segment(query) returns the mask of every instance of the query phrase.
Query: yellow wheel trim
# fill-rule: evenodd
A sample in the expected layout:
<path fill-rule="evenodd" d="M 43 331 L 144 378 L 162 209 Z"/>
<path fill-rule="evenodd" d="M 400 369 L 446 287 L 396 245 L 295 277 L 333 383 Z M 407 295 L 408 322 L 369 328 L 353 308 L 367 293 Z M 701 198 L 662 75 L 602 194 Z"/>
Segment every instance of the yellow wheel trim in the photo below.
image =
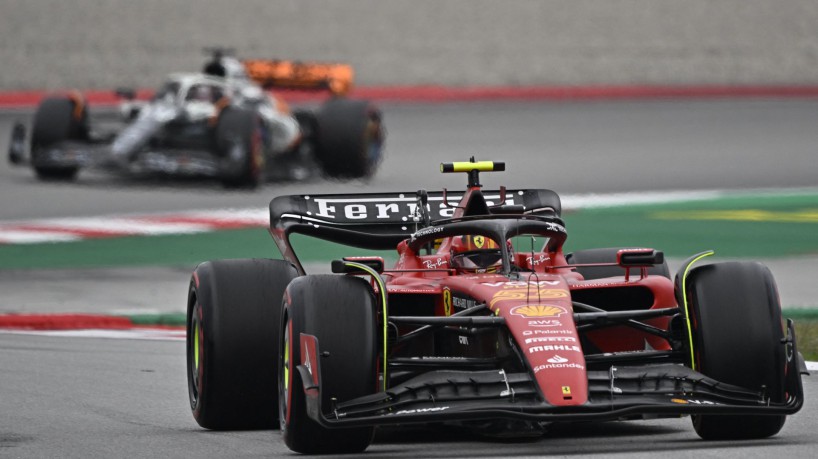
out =
<path fill-rule="evenodd" d="M 289 359 L 290 353 L 289 330 L 289 326 L 284 329 L 284 347 L 283 366 L 282 370 L 283 374 L 283 385 L 285 394 L 283 394 L 285 397 L 288 392 L 289 384 Z"/>
<path fill-rule="evenodd" d="M 194 363 L 196 372 L 198 373 L 200 358 L 200 343 L 201 327 L 197 320 L 194 336 Z"/>
<path fill-rule="evenodd" d="M 714 255 L 714 251 L 710 250 L 697 255 L 694 259 L 687 264 L 682 275 L 682 297 L 686 323 L 687 327 L 690 355 L 690 367 L 692 370 L 696 370 L 695 356 L 690 316 L 690 311 L 688 299 L 686 293 L 687 289 L 686 284 L 686 280 L 692 266 L 698 261 L 708 256 Z"/>

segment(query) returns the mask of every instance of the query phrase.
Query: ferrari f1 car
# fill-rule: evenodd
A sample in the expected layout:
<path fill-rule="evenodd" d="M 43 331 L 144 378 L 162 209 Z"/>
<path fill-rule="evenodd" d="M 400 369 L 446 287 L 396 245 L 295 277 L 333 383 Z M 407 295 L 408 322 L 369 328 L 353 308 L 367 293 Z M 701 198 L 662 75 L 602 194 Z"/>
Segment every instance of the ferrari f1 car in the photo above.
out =
<path fill-rule="evenodd" d="M 40 179 L 71 180 L 83 167 L 95 167 L 135 174 L 187 175 L 216 177 L 229 186 L 253 187 L 265 179 L 299 179 L 311 175 L 318 168 L 331 177 L 359 178 L 373 175 L 381 159 L 384 134 L 380 111 L 369 102 L 342 98 L 351 89 L 353 73 L 349 65 L 256 60 L 239 61 L 221 50 L 215 50 L 213 60 L 206 65 L 203 73 L 173 73 L 148 103 L 135 101 L 133 91 L 119 90 L 124 128 L 106 131 L 89 123 L 88 105 L 79 92 L 45 99 L 36 110 L 27 149 L 25 125 L 18 123 L 13 130 L 8 159 L 13 164 L 30 165 Z M 326 89 L 335 95 L 317 111 L 301 110 L 291 112 L 285 103 L 267 92 L 267 88 Z"/>
<path fill-rule="evenodd" d="M 567 234 L 557 193 L 543 189 L 485 191 L 480 187 L 479 172 L 504 170 L 504 163 L 487 161 L 443 163 L 442 172 L 465 172 L 469 178 L 465 193 L 431 192 L 340 195 L 279 196 L 270 202 L 270 232 L 285 259 L 210 260 L 196 267 L 189 287 L 187 355 L 190 404 L 197 423 L 208 429 L 279 428 L 288 447 L 300 453 L 355 453 L 369 447 L 375 427 L 416 423 L 452 423 L 496 432 L 503 428 L 541 427 L 551 423 L 691 416 L 694 429 L 704 439 L 764 438 L 779 433 L 787 416 L 797 412 L 804 402 L 800 375 L 807 371 L 797 348 L 792 320 L 783 321 L 775 283 L 769 269 L 752 261 L 696 265 L 713 252 L 703 252 L 685 261 L 673 279 L 661 251 L 648 248 L 602 248 L 563 253 Z M 398 262 L 389 269 L 378 256 L 352 257 L 331 261 L 331 274 L 307 275 L 289 240 L 296 233 L 364 249 L 397 248 Z"/>

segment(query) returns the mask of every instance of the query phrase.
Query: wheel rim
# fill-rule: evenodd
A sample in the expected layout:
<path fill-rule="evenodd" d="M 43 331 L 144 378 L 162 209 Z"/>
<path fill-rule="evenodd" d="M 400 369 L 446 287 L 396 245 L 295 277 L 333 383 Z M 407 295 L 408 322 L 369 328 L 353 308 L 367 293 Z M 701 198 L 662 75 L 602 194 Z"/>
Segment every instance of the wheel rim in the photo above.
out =
<path fill-rule="evenodd" d="M 279 418 L 282 429 L 286 426 L 289 403 L 290 377 L 290 360 L 291 356 L 290 347 L 290 339 L 291 321 L 285 317 L 284 326 L 281 334 L 282 338 L 281 354 L 279 357 L 281 363 L 281 367 L 279 373 Z"/>
<path fill-rule="evenodd" d="M 201 308 L 198 301 L 194 303 L 188 335 L 193 338 L 189 340 L 188 349 L 189 372 L 190 378 L 190 399 L 192 408 L 196 409 L 200 393 L 201 383 L 203 352 L 203 334 L 201 324 Z"/>

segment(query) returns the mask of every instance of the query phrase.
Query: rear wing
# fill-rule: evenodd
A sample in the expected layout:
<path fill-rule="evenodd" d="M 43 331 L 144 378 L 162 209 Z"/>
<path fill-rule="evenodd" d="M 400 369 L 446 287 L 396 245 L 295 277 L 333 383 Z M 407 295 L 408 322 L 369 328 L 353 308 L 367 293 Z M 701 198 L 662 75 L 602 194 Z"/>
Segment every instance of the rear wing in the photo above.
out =
<path fill-rule="evenodd" d="M 354 76 L 353 68 L 346 64 L 290 61 L 292 60 L 268 60 L 255 59 L 251 60 L 243 60 L 242 63 L 249 78 L 266 88 L 277 88 L 315 90 L 329 90 L 333 95 L 340 96 L 346 95 L 352 88 Z"/>
<path fill-rule="evenodd" d="M 308 235 L 344 245 L 371 250 L 390 250 L 419 230 L 436 222 L 451 218 L 464 193 L 432 192 L 419 191 L 403 193 L 386 193 L 307 195 L 293 195 L 277 197 L 270 202 L 270 231 L 285 258 L 300 266 L 289 242 L 289 234 L 294 233 Z M 527 190 L 470 191 L 471 198 L 467 207 L 477 209 L 468 215 L 479 215 L 508 214 L 559 217 L 561 212 L 560 198 L 554 191 L 542 189 Z M 419 204 L 425 200 L 427 213 L 418 212 Z M 501 200 L 504 191 L 506 201 Z"/>

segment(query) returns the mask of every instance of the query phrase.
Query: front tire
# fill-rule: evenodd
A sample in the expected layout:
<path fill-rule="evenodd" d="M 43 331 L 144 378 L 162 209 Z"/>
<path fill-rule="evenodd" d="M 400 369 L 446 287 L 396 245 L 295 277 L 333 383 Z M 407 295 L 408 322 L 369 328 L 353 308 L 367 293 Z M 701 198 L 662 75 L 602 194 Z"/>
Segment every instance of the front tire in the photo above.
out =
<path fill-rule="evenodd" d="M 287 262 L 280 260 L 256 259 L 206 261 L 197 267 L 190 282 L 187 318 L 187 370 L 190 402 L 194 418 L 204 428 L 222 430 L 276 428 L 278 424 L 277 368 L 276 363 L 281 301 L 286 285 L 298 275 L 295 268 Z"/>
<path fill-rule="evenodd" d="M 33 118 L 31 141 L 32 165 L 39 180 L 62 181 L 69 181 L 74 179 L 78 172 L 79 168 L 75 166 L 57 166 L 50 164 L 42 156 L 43 150 L 67 140 L 81 140 L 87 137 L 87 108 L 82 102 L 66 97 L 53 97 L 44 99 L 38 107 Z"/>
<path fill-rule="evenodd" d="M 308 417 L 306 409 L 306 399 L 300 375 L 296 367 L 301 364 L 300 339 L 301 332 L 317 337 L 320 352 L 321 384 L 321 405 L 326 415 L 334 400 L 341 402 L 374 393 L 377 385 L 377 368 L 375 299 L 371 287 L 361 278 L 330 275 L 316 275 L 297 278 L 288 286 L 283 310 L 281 340 L 279 350 L 279 398 L 281 431 L 286 444 L 293 451 L 306 454 L 359 453 L 366 449 L 372 440 L 374 429 L 370 427 L 334 429 L 326 429 Z"/>
<path fill-rule="evenodd" d="M 373 175 L 381 160 L 385 134 L 381 112 L 371 103 L 367 101 L 342 99 L 332 99 L 324 104 L 316 116 L 317 123 L 317 144 L 316 155 L 328 176 L 338 178 L 361 178 Z"/>
<path fill-rule="evenodd" d="M 785 397 L 786 350 L 782 342 L 785 333 L 775 281 L 768 268 L 758 263 L 731 262 L 703 266 L 692 270 L 687 279 L 687 296 L 692 315 L 691 322 L 695 354 L 696 370 L 718 381 L 766 393 L 773 402 L 782 402 Z M 695 430 L 701 438 L 709 440 L 754 439 L 773 436 L 782 429 L 786 415 L 693 415 L 692 419 Z"/>

